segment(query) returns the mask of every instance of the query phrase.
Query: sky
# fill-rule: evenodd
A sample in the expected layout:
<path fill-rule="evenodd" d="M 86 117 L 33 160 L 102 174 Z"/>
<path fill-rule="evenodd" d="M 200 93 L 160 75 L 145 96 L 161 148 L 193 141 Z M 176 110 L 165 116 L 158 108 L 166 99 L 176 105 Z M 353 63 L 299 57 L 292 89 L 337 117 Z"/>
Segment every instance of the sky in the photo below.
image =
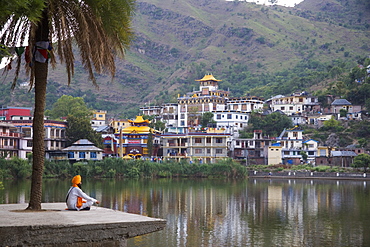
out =
<path fill-rule="evenodd" d="M 303 1 L 304 0 L 277 0 L 277 5 L 280 5 L 288 7 L 294 7 L 296 3 L 297 4 Z M 254 2 L 259 4 L 270 5 L 272 4 L 267 0 L 239 0 L 241 1 Z M 226 0 L 229 1 L 235 1 L 233 0 Z"/>

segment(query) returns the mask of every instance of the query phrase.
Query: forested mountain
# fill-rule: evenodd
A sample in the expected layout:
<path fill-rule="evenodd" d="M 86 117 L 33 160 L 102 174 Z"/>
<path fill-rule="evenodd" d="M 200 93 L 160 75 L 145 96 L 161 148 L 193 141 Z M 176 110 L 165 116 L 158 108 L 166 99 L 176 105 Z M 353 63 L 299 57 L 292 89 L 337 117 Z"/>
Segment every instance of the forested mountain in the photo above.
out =
<path fill-rule="evenodd" d="M 324 81 L 333 79 L 332 68 L 336 67 L 337 74 L 347 72 L 366 56 L 370 55 L 370 5 L 368 0 L 306 0 L 292 8 L 277 6 L 264 6 L 242 1 L 206 0 L 138 0 L 133 23 L 136 36 L 124 60 L 117 60 L 117 74 L 113 81 L 108 76 L 98 76 L 99 90 L 93 87 L 80 62 L 76 62 L 72 85 L 68 87 L 66 82 L 67 78 L 62 65 L 49 72 L 48 97 L 48 108 L 62 95 L 82 96 L 90 107 L 108 111 L 110 116 L 123 117 L 132 117 L 139 112 L 138 108 L 146 103 L 158 104 L 175 100 L 178 93 L 184 93 L 198 87 L 194 80 L 202 78 L 204 74 L 211 73 L 218 79 L 222 80 L 219 87 L 231 90 L 233 97 L 251 94 L 267 98 L 273 95 L 305 90 L 310 91 L 322 87 Z M 33 94 L 25 87 L 18 87 L 11 93 L 10 88 L 12 77 L 12 70 L 2 75 L 0 87 L 0 104 L 6 106 L 32 106 Z M 19 77 L 19 84 L 28 80 L 24 75 Z"/>

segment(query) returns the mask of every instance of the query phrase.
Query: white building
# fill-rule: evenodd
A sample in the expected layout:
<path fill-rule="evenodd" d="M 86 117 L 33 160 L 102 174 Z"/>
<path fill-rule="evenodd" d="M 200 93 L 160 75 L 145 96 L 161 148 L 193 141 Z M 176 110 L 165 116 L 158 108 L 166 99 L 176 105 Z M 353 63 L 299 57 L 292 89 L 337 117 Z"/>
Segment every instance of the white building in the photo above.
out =
<path fill-rule="evenodd" d="M 271 110 L 275 111 L 279 110 L 283 112 L 287 115 L 293 115 L 307 113 L 315 113 L 320 111 L 320 105 L 318 101 L 318 97 L 310 96 L 305 92 L 300 93 L 295 93 L 289 96 L 285 96 L 281 95 L 274 97 L 266 102 L 269 103 Z"/>
<path fill-rule="evenodd" d="M 238 130 L 242 129 L 247 126 L 250 113 L 254 111 L 262 111 L 264 103 L 262 99 L 254 96 L 249 96 L 234 98 L 229 98 L 229 91 L 219 90 L 218 83 L 222 80 L 218 80 L 212 75 L 206 75 L 201 79 L 195 81 L 199 81 L 199 90 L 197 91 L 190 92 L 182 96 L 178 95 L 177 103 L 167 103 L 160 106 L 150 106 L 140 108 L 143 114 L 148 115 L 154 115 L 159 116 L 156 118 L 166 123 L 166 126 L 170 131 L 180 133 L 186 133 L 185 129 L 192 127 L 196 127 L 200 125 L 200 120 L 203 113 L 210 112 L 214 114 L 213 120 L 217 122 L 217 128 L 224 128 L 228 130 L 228 133 L 238 133 Z"/>
<path fill-rule="evenodd" d="M 81 139 L 73 143 L 73 145 L 63 149 L 63 151 L 68 153 L 67 154 L 68 160 L 72 161 L 91 160 L 102 160 L 103 158 L 103 150 L 99 148 L 95 147 L 93 143 L 86 139 Z"/>

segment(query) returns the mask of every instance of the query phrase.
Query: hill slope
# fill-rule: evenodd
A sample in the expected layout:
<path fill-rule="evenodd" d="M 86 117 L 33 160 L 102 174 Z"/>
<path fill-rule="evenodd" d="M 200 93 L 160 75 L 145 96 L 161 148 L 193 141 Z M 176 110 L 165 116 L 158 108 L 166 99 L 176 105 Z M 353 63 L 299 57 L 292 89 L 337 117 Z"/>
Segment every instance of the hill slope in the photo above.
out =
<path fill-rule="evenodd" d="M 63 67 L 59 66 L 49 74 L 48 107 L 62 94 L 84 97 L 86 102 L 93 108 L 107 110 L 112 114 L 124 113 L 130 117 L 138 113 L 137 108 L 148 102 L 162 103 L 174 100 L 177 94 L 192 90 L 198 84 L 193 81 L 210 72 L 218 79 L 222 79 L 221 88 L 230 90 L 236 96 L 244 95 L 249 92 L 267 97 L 273 94 L 288 93 L 292 90 L 302 90 L 321 81 L 320 73 L 327 67 L 340 64 L 344 69 L 354 66 L 357 59 L 369 54 L 369 11 L 366 0 L 307 0 L 293 8 L 274 6 L 269 7 L 240 1 L 229 2 L 222 0 L 138 0 L 136 14 L 133 21 L 136 37 L 124 60 L 117 60 L 117 74 L 113 82 L 107 76 L 98 76 L 99 90 L 94 89 L 82 67 L 80 62 L 76 62 L 75 75 L 71 87 L 66 87 L 66 78 Z M 31 94 L 20 88 L 11 93 L 9 87 L 10 76 L 2 79 L 3 96 L 0 101 L 1 105 L 17 105 L 30 106 Z M 294 69 L 295 73 L 310 74 L 312 78 L 300 83 L 295 83 L 291 73 Z M 26 81 L 26 77 L 22 76 L 19 81 Z M 292 83 L 285 88 L 283 85 L 288 82 Z"/>

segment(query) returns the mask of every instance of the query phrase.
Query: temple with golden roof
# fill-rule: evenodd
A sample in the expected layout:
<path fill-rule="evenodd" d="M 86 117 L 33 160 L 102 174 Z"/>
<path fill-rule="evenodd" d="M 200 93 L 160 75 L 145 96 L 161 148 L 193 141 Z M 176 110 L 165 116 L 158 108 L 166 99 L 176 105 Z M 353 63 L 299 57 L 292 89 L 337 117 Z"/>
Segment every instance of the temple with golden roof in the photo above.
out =
<path fill-rule="evenodd" d="M 119 140 L 117 150 L 120 157 L 129 156 L 133 158 L 138 158 L 145 157 L 156 156 L 159 146 L 159 133 L 155 130 L 149 126 L 150 121 L 145 119 L 141 116 L 137 116 L 135 120 L 127 120 L 130 122 L 131 126 L 120 129 L 115 132 L 115 137 Z M 149 153 L 149 149 L 148 144 L 152 146 L 152 153 Z"/>
<path fill-rule="evenodd" d="M 214 127 L 224 129 L 230 133 L 235 133 L 247 126 L 250 113 L 254 111 L 262 111 L 264 104 L 263 99 L 256 96 L 230 97 L 230 91 L 219 89 L 219 83 L 222 81 L 217 79 L 211 74 L 206 74 L 200 79 L 194 80 L 199 82 L 199 89 L 182 95 L 178 94 L 177 103 L 166 103 L 159 106 L 147 106 L 139 108 L 143 114 L 148 115 L 155 116 L 162 121 L 166 123 L 166 132 L 186 133 L 188 128 L 199 127 L 201 124 L 202 115 L 210 111 L 213 115 L 213 125 L 207 127 Z"/>

